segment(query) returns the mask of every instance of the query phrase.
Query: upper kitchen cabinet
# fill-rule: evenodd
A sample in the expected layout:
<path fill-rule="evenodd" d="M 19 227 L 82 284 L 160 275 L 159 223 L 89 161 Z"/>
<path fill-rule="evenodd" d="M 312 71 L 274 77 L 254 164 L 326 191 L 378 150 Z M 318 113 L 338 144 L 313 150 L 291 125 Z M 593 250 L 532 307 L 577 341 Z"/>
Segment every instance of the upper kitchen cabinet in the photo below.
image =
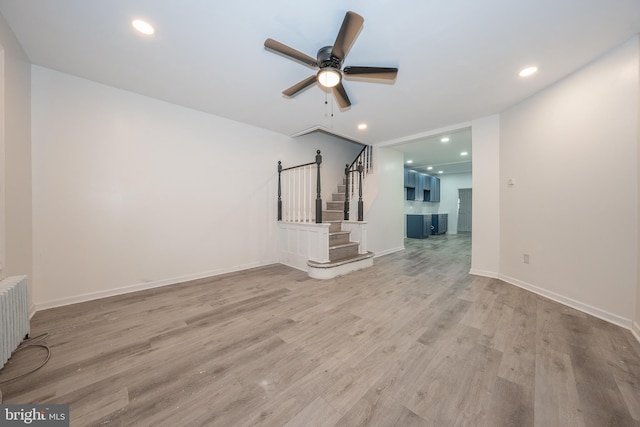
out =
<path fill-rule="evenodd" d="M 423 201 L 428 202 L 440 202 L 440 179 L 436 177 L 431 176 L 427 176 L 429 183 L 428 182 L 429 188 L 424 190 L 424 196 Z"/>
<path fill-rule="evenodd" d="M 440 179 L 429 175 L 405 168 L 404 171 L 404 186 L 407 190 L 407 200 L 415 200 L 427 202 L 440 202 Z"/>
<path fill-rule="evenodd" d="M 419 173 L 413 170 L 407 169 L 405 167 L 404 172 L 404 187 L 412 188 L 416 188 L 418 181 L 418 177 Z"/>
<path fill-rule="evenodd" d="M 404 171 L 404 186 L 407 190 L 407 200 L 415 200 L 427 202 L 440 202 L 440 179 L 429 175 L 405 168 Z"/>

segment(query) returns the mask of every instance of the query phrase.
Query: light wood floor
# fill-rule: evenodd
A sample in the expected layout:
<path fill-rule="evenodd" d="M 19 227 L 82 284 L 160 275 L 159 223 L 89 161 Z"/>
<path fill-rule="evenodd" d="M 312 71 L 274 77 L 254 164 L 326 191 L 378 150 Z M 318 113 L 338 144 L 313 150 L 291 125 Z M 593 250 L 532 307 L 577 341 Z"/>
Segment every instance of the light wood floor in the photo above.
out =
<path fill-rule="evenodd" d="M 376 259 L 372 268 L 328 281 L 311 280 L 304 273 L 279 265 L 39 312 L 32 321 L 32 336 L 47 331 L 53 357 L 45 367 L 24 379 L 2 386 L 5 403 L 70 403 L 72 426 L 446 426 L 640 426 L 640 344 L 625 330 L 497 280 L 469 275 L 470 235 L 407 240 L 407 250 Z M 19 351 L 0 375 L 0 381 L 34 365 L 43 355 L 39 349 Z"/>

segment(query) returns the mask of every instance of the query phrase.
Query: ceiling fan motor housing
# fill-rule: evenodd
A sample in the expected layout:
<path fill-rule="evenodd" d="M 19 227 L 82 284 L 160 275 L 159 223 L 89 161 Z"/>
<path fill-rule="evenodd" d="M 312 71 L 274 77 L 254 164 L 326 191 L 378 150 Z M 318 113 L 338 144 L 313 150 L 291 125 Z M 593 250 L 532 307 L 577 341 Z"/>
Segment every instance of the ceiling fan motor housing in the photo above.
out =
<path fill-rule="evenodd" d="M 342 64 L 342 59 L 332 55 L 333 46 L 326 46 L 318 50 L 317 56 L 317 60 L 320 68 L 328 68 L 326 67 L 334 68 L 340 71 Z"/>

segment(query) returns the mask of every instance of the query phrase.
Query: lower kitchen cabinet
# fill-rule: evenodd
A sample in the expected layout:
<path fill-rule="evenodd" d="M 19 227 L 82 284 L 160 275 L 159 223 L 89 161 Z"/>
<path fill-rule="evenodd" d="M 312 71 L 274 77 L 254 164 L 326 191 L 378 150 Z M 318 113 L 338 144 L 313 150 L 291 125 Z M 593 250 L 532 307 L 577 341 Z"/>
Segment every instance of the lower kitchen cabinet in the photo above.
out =
<path fill-rule="evenodd" d="M 414 238 L 423 239 L 428 237 L 431 232 L 431 215 L 406 215 L 407 226 L 406 224 L 407 236 L 409 238 Z"/>
<path fill-rule="evenodd" d="M 442 234 L 446 234 L 448 230 L 448 214 L 432 214 L 431 225 L 432 225 L 431 230 L 431 234 L 434 235 Z"/>
<path fill-rule="evenodd" d="M 423 239 L 431 235 L 446 234 L 448 230 L 448 214 L 430 214 L 418 215 L 406 214 L 406 222 L 407 238 L 414 238 Z"/>

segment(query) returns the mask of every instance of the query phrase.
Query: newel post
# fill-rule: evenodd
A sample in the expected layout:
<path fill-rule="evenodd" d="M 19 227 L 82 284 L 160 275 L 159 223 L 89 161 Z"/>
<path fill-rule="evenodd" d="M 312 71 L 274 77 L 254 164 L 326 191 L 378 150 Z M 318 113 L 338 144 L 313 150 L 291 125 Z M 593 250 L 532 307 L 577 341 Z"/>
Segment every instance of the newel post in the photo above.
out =
<path fill-rule="evenodd" d="M 350 187 L 349 183 L 350 179 L 350 173 L 349 166 L 347 163 L 345 166 L 345 175 L 346 179 L 345 188 L 344 214 L 344 220 L 347 221 L 349 220 L 349 212 L 350 208 L 349 204 L 350 196 Z"/>
<path fill-rule="evenodd" d="M 320 167 L 322 160 L 321 151 L 317 150 L 316 158 L 317 170 L 317 184 L 316 207 L 316 223 L 322 223 L 322 210 L 321 187 L 321 178 Z"/>
<path fill-rule="evenodd" d="M 278 161 L 278 168 L 277 166 L 278 174 L 278 196 L 277 207 L 278 211 L 277 216 L 277 220 L 280 221 L 282 220 L 282 209 L 281 188 L 281 174 L 283 167 L 282 169 L 281 161 Z"/>
<path fill-rule="evenodd" d="M 362 186 L 363 172 L 364 168 L 361 160 L 358 164 L 358 169 L 357 167 L 359 178 L 359 190 L 358 211 L 358 221 L 363 221 L 363 211 Z"/>

